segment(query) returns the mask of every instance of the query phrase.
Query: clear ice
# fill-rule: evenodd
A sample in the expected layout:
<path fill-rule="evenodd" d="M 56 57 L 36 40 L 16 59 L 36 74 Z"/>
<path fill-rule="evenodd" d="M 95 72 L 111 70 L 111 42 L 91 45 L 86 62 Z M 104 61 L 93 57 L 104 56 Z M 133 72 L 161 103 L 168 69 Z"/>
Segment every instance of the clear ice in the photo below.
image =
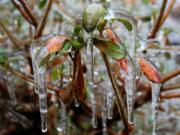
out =
<path fill-rule="evenodd" d="M 48 51 L 45 45 L 44 45 L 48 38 L 49 40 L 50 36 L 45 36 L 47 37 L 44 37 L 35 41 L 31 46 L 30 52 L 32 60 L 33 66 L 34 76 L 35 84 L 35 88 L 38 94 L 39 98 L 39 106 L 41 118 L 41 126 L 42 132 L 46 132 L 47 130 L 47 92 L 45 82 L 46 65 L 39 67 L 41 61 L 48 55 Z"/>
<path fill-rule="evenodd" d="M 56 128 L 58 132 L 63 133 L 65 135 L 67 134 L 67 118 L 66 107 L 64 103 L 62 103 L 64 102 L 60 100 L 60 102 L 61 106 L 59 107 L 58 118 L 57 124 Z"/>
<path fill-rule="evenodd" d="M 92 44 L 93 33 L 89 33 L 88 36 L 89 36 L 87 42 L 86 51 L 85 49 L 86 54 L 87 74 L 86 78 L 87 82 L 88 90 L 90 90 L 90 100 L 92 107 L 92 124 L 93 128 L 96 128 L 97 127 L 96 108 L 97 110 L 96 105 L 96 99 L 95 94 L 94 92 L 96 87 L 94 83 L 94 62 L 93 58 L 94 60 L 93 51 L 93 42 Z"/>
<path fill-rule="evenodd" d="M 152 83 L 151 81 L 152 96 L 152 113 L 153 127 L 153 133 L 151 134 L 156 135 L 157 127 L 157 117 L 158 113 L 157 109 L 158 105 L 158 101 L 161 85 L 161 84 Z"/>
<path fill-rule="evenodd" d="M 128 121 L 131 125 L 133 122 L 133 117 L 132 115 L 134 103 L 134 94 L 136 86 L 136 69 L 137 67 L 135 66 L 137 62 L 136 57 L 135 49 L 136 45 L 136 41 L 137 27 L 136 20 L 131 16 L 127 13 L 123 11 L 117 11 L 109 10 L 109 13 L 106 18 L 111 19 L 111 17 L 117 19 L 119 18 L 124 19 L 130 22 L 132 26 L 132 31 L 130 32 L 129 33 L 130 36 L 128 37 L 129 42 L 129 46 L 127 50 L 128 55 L 127 56 L 128 71 L 124 77 L 125 77 L 125 85 L 124 83 L 126 93 L 127 95 L 127 99 L 128 117 Z"/>

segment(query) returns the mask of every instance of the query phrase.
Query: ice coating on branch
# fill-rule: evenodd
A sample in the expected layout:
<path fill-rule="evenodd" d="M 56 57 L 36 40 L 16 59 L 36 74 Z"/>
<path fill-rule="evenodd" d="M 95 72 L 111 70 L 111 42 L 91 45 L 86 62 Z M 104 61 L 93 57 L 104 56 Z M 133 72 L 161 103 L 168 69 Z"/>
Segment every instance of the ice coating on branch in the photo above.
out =
<path fill-rule="evenodd" d="M 6 80 L 6 84 L 10 99 L 13 104 L 16 104 L 17 102 L 16 96 L 15 93 L 15 85 L 14 80 L 11 74 L 7 73 L 5 76 Z"/>
<path fill-rule="evenodd" d="M 67 118 L 66 107 L 64 103 L 62 103 L 64 102 L 60 100 L 61 107 L 60 105 L 59 109 L 58 116 L 57 128 L 56 126 L 57 131 L 61 133 L 66 135 L 67 133 Z"/>
<path fill-rule="evenodd" d="M 156 135 L 157 127 L 157 117 L 158 113 L 157 109 L 158 105 L 158 101 L 161 85 L 161 84 L 154 83 L 150 82 L 152 91 L 152 113 L 153 127 L 153 133 L 151 134 Z"/>
<path fill-rule="evenodd" d="M 102 121 L 103 135 L 107 135 L 107 120 L 108 116 L 107 103 L 107 99 L 108 95 L 107 97 L 108 92 L 107 89 L 107 84 L 105 80 L 105 87 L 103 91 L 102 106 L 101 111 L 102 109 L 101 113 Z"/>
<path fill-rule="evenodd" d="M 92 121 L 92 126 L 93 128 L 97 128 L 97 120 L 96 116 L 97 106 L 96 108 L 97 105 L 95 96 L 94 91 L 96 87 L 94 84 L 88 84 L 88 88 L 90 93 L 90 99 L 91 105 L 92 115 L 92 119 L 91 123 Z"/>
<path fill-rule="evenodd" d="M 108 119 L 112 119 L 113 117 L 113 108 L 114 94 L 112 90 L 110 81 L 109 78 L 106 82 L 107 86 L 106 88 L 107 94 L 106 93 L 107 99 L 107 109 Z"/>
<path fill-rule="evenodd" d="M 136 65 L 137 62 L 135 50 L 136 46 L 136 42 L 137 28 L 136 20 L 130 15 L 127 13 L 123 11 L 115 11 L 113 12 L 114 16 L 112 16 L 116 19 L 121 18 L 119 19 L 124 19 L 131 23 L 132 27 L 132 31 L 129 32 L 130 37 L 129 35 L 128 39 L 129 45 L 127 49 L 127 61 L 128 69 L 124 76 L 125 80 L 125 84 L 124 85 L 127 97 L 127 101 L 128 115 L 128 121 L 131 125 L 133 122 L 133 117 L 132 115 L 134 103 L 134 94 L 136 86 L 136 69 L 137 69 Z"/>
<path fill-rule="evenodd" d="M 86 49 L 85 52 L 86 50 L 86 61 L 87 73 L 86 78 L 87 82 L 87 86 L 90 93 L 90 101 L 92 106 L 91 110 L 92 108 L 92 124 L 93 128 L 96 128 L 97 126 L 96 109 L 96 101 L 95 94 L 94 92 L 96 87 L 94 83 L 94 62 L 93 58 L 94 60 L 93 51 L 93 44 L 92 42 L 93 34 L 91 33 L 87 35 L 90 37 L 88 37 Z"/>

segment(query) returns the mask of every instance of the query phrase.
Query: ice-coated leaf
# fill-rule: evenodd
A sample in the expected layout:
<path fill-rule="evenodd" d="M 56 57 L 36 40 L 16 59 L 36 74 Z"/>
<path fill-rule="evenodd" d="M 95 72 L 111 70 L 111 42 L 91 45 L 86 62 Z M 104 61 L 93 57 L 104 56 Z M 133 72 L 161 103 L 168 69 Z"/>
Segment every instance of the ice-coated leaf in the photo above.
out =
<path fill-rule="evenodd" d="M 107 12 L 104 7 L 100 4 L 98 4 L 94 3 L 86 7 L 83 13 L 83 18 L 82 23 L 83 27 L 88 33 L 94 31 L 98 23 L 101 19 L 102 18 L 107 14 Z"/>
<path fill-rule="evenodd" d="M 111 41 L 116 42 L 119 40 L 117 38 L 111 29 L 107 29 L 106 31 L 108 35 L 108 37 Z"/>
<path fill-rule="evenodd" d="M 101 32 L 103 31 L 105 26 L 106 26 L 107 22 L 107 20 L 105 19 L 103 19 L 100 21 L 99 22 L 97 25 L 97 29 Z"/>
<path fill-rule="evenodd" d="M 128 20 L 120 18 L 116 18 L 112 19 L 112 21 L 116 20 L 120 22 L 125 26 L 128 31 L 132 31 L 133 28 L 132 25 Z"/>
<path fill-rule="evenodd" d="M 71 46 L 69 42 L 67 40 L 69 39 L 65 36 L 56 36 L 52 38 L 47 41 L 47 45 L 45 46 L 47 46 L 48 54 L 47 56 L 43 58 L 39 64 L 39 67 L 43 66 L 49 59 L 54 52 L 57 52 L 59 49 L 60 54 L 64 54 L 68 53 L 71 48 Z"/>
<path fill-rule="evenodd" d="M 76 25 L 74 28 L 73 34 L 78 36 L 82 30 L 82 26 L 80 25 Z"/>
<path fill-rule="evenodd" d="M 124 58 L 126 54 L 125 51 L 124 47 L 113 42 L 112 41 L 100 40 L 96 38 L 94 38 L 93 41 L 93 43 L 100 51 L 105 53 L 106 55 L 115 59 L 119 59 Z"/>
<path fill-rule="evenodd" d="M 141 69 L 141 70 L 148 79 L 149 80 L 155 83 L 160 83 L 161 82 L 161 78 L 159 73 L 157 69 L 153 63 L 148 60 L 144 58 L 139 58 L 139 62 Z"/>
<path fill-rule="evenodd" d="M 57 51 L 62 48 L 64 44 L 68 39 L 68 37 L 66 36 L 56 36 L 51 38 L 47 41 L 47 45 L 46 43 L 47 49 L 49 54 Z"/>
<path fill-rule="evenodd" d="M 71 43 L 72 47 L 78 49 L 82 48 L 83 46 L 81 42 L 77 40 L 72 40 Z"/>

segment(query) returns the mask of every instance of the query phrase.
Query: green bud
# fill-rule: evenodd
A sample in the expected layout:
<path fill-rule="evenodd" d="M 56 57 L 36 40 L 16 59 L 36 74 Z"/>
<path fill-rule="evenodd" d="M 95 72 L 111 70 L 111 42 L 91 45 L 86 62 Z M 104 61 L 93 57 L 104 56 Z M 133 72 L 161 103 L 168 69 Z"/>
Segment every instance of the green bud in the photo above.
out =
<path fill-rule="evenodd" d="M 92 4 L 88 6 L 87 6 L 84 11 L 83 14 L 83 18 L 82 23 L 83 27 L 88 33 L 93 31 L 95 30 L 98 23 L 107 13 L 106 9 L 101 5 L 99 4 Z"/>

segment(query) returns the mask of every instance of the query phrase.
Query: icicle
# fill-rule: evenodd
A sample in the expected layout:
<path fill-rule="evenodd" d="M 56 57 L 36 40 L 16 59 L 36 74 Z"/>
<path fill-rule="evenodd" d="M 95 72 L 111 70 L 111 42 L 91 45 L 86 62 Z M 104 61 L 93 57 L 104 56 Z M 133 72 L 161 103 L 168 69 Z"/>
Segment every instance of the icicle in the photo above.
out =
<path fill-rule="evenodd" d="M 36 40 L 31 44 L 30 49 L 30 54 L 32 61 L 33 70 L 34 74 L 35 88 L 35 92 L 38 93 L 38 88 L 37 84 L 39 84 L 35 82 L 37 82 L 37 78 L 38 74 L 37 76 L 36 72 L 39 66 L 37 64 L 36 65 L 34 61 L 36 61 L 36 55 L 44 44 L 44 40 L 45 41 L 49 38 L 53 36 L 51 35 L 47 35 L 49 36 L 45 36 L 40 39 Z"/>
<path fill-rule="evenodd" d="M 97 107 L 96 109 L 96 100 L 95 95 L 93 90 L 95 89 L 95 86 L 91 85 L 89 86 L 90 90 L 90 93 L 91 91 L 90 96 L 90 100 L 92 107 L 92 124 L 93 128 L 97 128 L 97 124 L 96 111 Z"/>
<path fill-rule="evenodd" d="M 47 37 L 45 41 L 45 39 L 41 41 L 41 40 L 36 41 L 36 43 L 33 43 L 31 46 L 31 50 L 30 50 L 33 66 L 34 75 L 35 83 L 35 87 L 37 94 L 38 92 L 39 100 L 39 106 L 41 118 L 41 126 L 42 132 L 46 132 L 47 130 L 47 93 L 45 84 L 45 80 L 46 66 L 44 65 L 40 67 L 39 68 L 40 63 L 44 57 L 48 54 L 48 51 L 46 47 L 42 48 L 40 48 L 40 42 L 43 46 L 44 44 L 44 43 L 47 39 Z M 34 47 L 37 43 L 39 46 L 38 46 L 34 48 Z"/>
<path fill-rule="evenodd" d="M 158 105 L 158 101 L 160 90 L 161 84 L 153 83 L 151 81 L 152 95 L 152 113 L 153 127 L 153 133 L 151 134 L 156 135 L 157 125 L 157 117 L 158 113 L 157 109 Z"/>
<path fill-rule="evenodd" d="M 92 37 L 93 39 L 93 33 L 90 33 L 88 38 L 87 45 L 86 55 L 87 57 L 87 64 L 88 72 L 88 76 L 87 80 L 88 78 L 88 83 L 90 83 L 90 85 L 94 83 L 94 79 L 93 81 L 94 77 L 94 62 L 93 58 L 94 60 L 93 51 L 93 42 L 92 44 L 93 40 Z"/>
<path fill-rule="evenodd" d="M 15 92 L 15 85 L 14 80 L 11 74 L 7 73 L 6 76 L 6 82 L 7 88 L 10 98 L 11 102 L 14 104 L 18 103 L 17 102 Z"/>
<path fill-rule="evenodd" d="M 126 91 L 127 96 L 127 100 L 128 116 L 128 121 L 131 125 L 133 123 L 133 119 L 132 115 L 134 102 L 134 98 L 135 84 L 136 79 L 135 76 L 135 71 L 134 67 L 135 69 L 134 64 L 133 66 L 131 62 L 129 62 L 128 67 L 128 72 L 126 76 L 125 74 L 125 82 L 124 86 Z"/>
<path fill-rule="evenodd" d="M 108 86 L 106 87 L 107 93 L 106 97 L 107 95 L 107 107 L 108 119 L 112 119 L 113 117 L 113 104 L 114 96 L 113 92 L 111 88 L 110 80 L 109 80 L 106 82 Z"/>
<path fill-rule="evenodd" d="M 44 67 L 39 69 L 38 68 L 37 73 L 38 77 L 37 78 L 38 87 L 39 97 L 39 103 L 41 118 L 41 126 L 42 132 L 46 132 L 47 130 L 47 92 L 45 86 L 45 69 Z"/>
<path fill-rule="evenodd" d="M 108 114 L 107 109 L 107 84 L 105 80 L 105 87 L 103 91 L 102 106 L 102 110 L 101 114 L 102 120 L 103 134 L 103 135 L 107 135 L 107 123 L 106 125 L 107 121 Z"/>
<path fill-rule="evenodd" d="M 45 84 L 46 84 L 45 82 L 46 64 L 40 65 L 43 60 L 50 54 L 57 51 L 62 48 L 63 44 L 63 43 L 69 38 L 65 36 L 61 36 L 47 35 L 33 42 L 33 43 L 30 50 L 33 66 L 34 75 L 35 83 L 35 88 L 37 89 L 39 96 L 39 103 L 41 118 L 41 124 L 42 132 L 46 132 L 47 130 L 47 92 Z"/>
<path fill-rule="evenodd" d="M 125 12 L 119 11 L 114 11 L 114 18 L 121 18 L 126 20 L 130 22 L 132 26 L 132 31 L 130 32 L 129 41 L 129 46 L 127 50 L 128 55 L 127 56 L 128 71 L 126 75 L 125 76 L 125 88 L 127 96 L 127 100 L 128 116 L 128 122 L 131 124 L 133 124 L 133 116 L 132 116 L 134 101 L 134 94 L 136 86 L 136 69 L 137 67 L 135 66 L 137 62 L 136 57 L 135 49 L 136 47 L 136 36 L 137 30 L 136 21 L 133 17 L 129 15 Z"/>
<path fill-rule="evenodd" d="M 61 109 L 60 107 L 58 114 L 59 116 L 57 117 L 59 117 L 56 129 L 57 129 L 57 131 L 64 134 L 65 135 L 67 134 L 67 120 L 66 107 L 64 103 L 62 103 L 64 102 L 60 100 L 61 105 Z"/>
<path fill-rule="evenodd" d="M 93 33 L 90 33 L 88 39 L 86 48 L 86 52 L 87 68 L 87 84 L 88 82 L 87 86 L 90 91 L 91 95 L 90 93 L 90 101 L 92 105 L 92 124 L 93 128 L 96 128 L 97 126 L 96 109 L 96 100 L 94 92 L 96 85 L 95 87 L 94 80 L 94 64 L 93 57 L 94 59 L 93 52 L 93 45 L 92 43 Z"/>

